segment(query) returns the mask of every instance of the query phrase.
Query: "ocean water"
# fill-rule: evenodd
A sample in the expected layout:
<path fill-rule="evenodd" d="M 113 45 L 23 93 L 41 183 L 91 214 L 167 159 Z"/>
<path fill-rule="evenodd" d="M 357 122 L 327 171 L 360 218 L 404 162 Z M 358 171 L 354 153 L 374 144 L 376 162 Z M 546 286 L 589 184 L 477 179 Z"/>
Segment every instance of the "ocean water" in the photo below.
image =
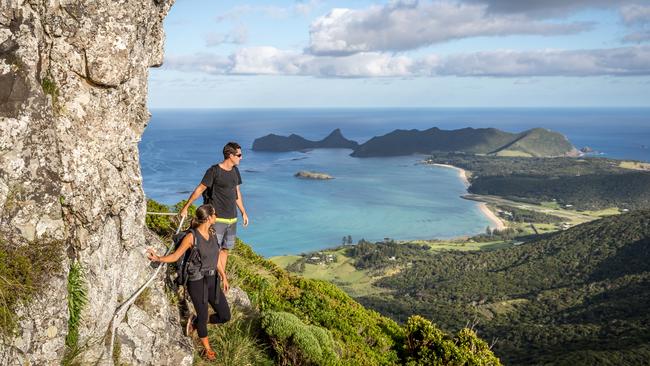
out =
<path fill-rule="evenodd" d="M 244 157 L 240 167 L 244 183 L 241 188 L 251 223 L 246 229 L 239 226 L 239 236 L 261 254 L 267 256 L 307 252 L 341 244 L 342 237 L 350 235 L 354 242 L 362 238 L 373 241 L 388 237 L 400 240 L 446 238 L 483 232 L 490 222 L 479 210 L 477 203 L 459 198 L 466 190 L 455 170 L 418 164 L 422 156 L 353 159 L 345 149 L 320 149 L 307 152 L 270 153 L 251 151 L 253 139 L 271 133 L 286 135 L 296 133 L 309 139 L 321 139 L 335 128 L 340 128 L 345 136 L 361 143 L 374 136 L 384 134 L 396 129 L 425 129 L 435 126 L 445 129 L 469 127 L 493 127 L 517 133 L 534 127 L 544 127 L 564 133 L 577 147 L 589 146 L 598 152 L 599 156 L 650 161 L 650 109 L 331 109 L 266 110 L 155 110 L 140 143 L 140 154 L 145 194 L 161 203 L 172 204 L 186 198 L 200 181 L 205 170 L 222 159 L 221 147 L 230 140 L 242 144 Z M 329 173 L 336 179 L 325 181 L 301 180 L 293 176 L 299 169 Z"/>

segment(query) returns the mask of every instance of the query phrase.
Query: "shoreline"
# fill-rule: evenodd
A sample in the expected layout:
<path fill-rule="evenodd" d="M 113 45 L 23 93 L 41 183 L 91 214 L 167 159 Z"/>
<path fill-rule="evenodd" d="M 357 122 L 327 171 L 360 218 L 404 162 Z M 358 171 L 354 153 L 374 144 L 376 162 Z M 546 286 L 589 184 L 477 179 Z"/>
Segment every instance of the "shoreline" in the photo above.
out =
<path fill-rule="evenodd" d="M 483 202 L 478 202 L 479 209 L 488 219 L 494 226 L 492 228 L 500 231 L 506 229 L 506 226 L 502 220 L 488 207 L 487 203 Z M 459 167 L 447 164 L 430 163 L 430 165 L 453 169 L 457 171 L 459 177 L 465 186 L 466 189 L 471 185 L 468 178 L 467 171 Z"/>
<path fill-rule="evenodd" d="M 467 171 L 459 167 L 453 166 L 453 165 L 434 163 L 430 163 L 429 165 L 437 166 L 447 168 L 453 169 L 457 171 L 459 177 L 467 189 L 470 185 L 470 183 L 467 175 Z"/>
<path fill-rule="evenodd" d="M 491 228 L 501 231 L 506 229 L 506 227 L 502 220 L 489 208 L 485 202 L 480 202 L 479 204 L 479 208 L 484 215 L 497 227 L 495 227 Z"/>

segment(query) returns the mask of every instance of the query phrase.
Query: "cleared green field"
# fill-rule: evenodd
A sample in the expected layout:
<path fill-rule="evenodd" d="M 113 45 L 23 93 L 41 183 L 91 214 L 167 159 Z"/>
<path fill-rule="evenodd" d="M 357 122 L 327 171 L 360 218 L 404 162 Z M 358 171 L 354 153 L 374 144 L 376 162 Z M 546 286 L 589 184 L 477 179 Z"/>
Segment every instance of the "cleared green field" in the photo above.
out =
<path fill-rule="evenodd" d="M 604 210 L 590 211 L 579 211 L 580 213 L 595 217 L 595 218 L 599 218 L 609 216 L 616 215 L 620 214 L 620 210 L 618 208 L 612 207 L 614 208 L 602 209 Z"/>
<path fill-rule="evenodd" d="M 299 259 L 301 258 L 301 256 L 293 255 L 287 255 L 285 256 L 277 256 L 269 258 L 269 260 L 270 260 L 279 266 L 286 269 L 286 267 L 293 263 Z"/>
<path fill-rule="evenodd" d="M 536 223 L 534 224 L 537 229 L 539 233 L 544 233 L 556 231 L 558 230 L 558 227 L 554 224 L 540 223 Z"/>
<path fill-rule="evenodd" d="M 475 195 L 467 195 L 466 197 L 472 200 L 486 203 L 497 206 L 511 206 L 557 216 L 566 219 L 566 221 L 574 225 L 587 222 L 607 216 L 619 214 L 620 212 L 618 208 L 614 207 L 606 209 L 594 211 L 580 211 L 560 206 L 557 202 L 543 202 L 539 205 L 505 199 L 497 196 Z M 544 224 L 532 223 L 536 226 Z M 509 226 L 513 226 L 513 223 L 508 222 Z"/>
<path fill-rule="evenodd" d="M 332 254 L 336 256 L 336 262 L 314 264 L 305 262 L 303 273 L 298 273 L 306 278 L 326 281 L 336 284 L 352 297 L 356 297 L 389 292 L 388 290 L 373 285 L 378 279 L 398 273 L 402 269 L 398 266 L 388 267 L 381 271 L 359 270 L 354 267 L 354 260 L 345 255 L 345 249 L 320 251 L 325 255 Z M 484 242 L 480 243 L 460 240 L 446 241 L 431 240 L 433 241 L 409 241 L 409 243 L 428 245 L 432 251 L 446 251 L 451 250 L 466 251 L 489 250 L 514 246 L 513 242 L 505 241 Z M 269 259 L 285 269 L 290 265 L 294 263 L 302 257 L 295 256 L 277 256 Z"/>
<path fill-rule="evenodd" d="M 646 163 L 630 161 L 622 161 L 619 165 L 621 168 L 634 170 L 649 171 L 650 171 L 650 163 Z"/>
<path fill-rule="evenodd" d="M 532 157 L 532 155 L 528 153 L 522 151 L 512 150 L 504 150 L 497 152 L 496 156 L 505 157 Z"/>
<path fill-rule="evenodd" d="M 421 240 L 419 241 L 411 241 L 408 243 L 413 243 L 427 245 L 431 248 L 432 251 L 449 250 L 468 251 L 485 250 L 489 250 L 507 247 L 514 245 L 509 241 L 476 242 L 464 240 L 436 241 L 438 240 L 426 241 Z"/>
<path fill-rule="evenodd" d="M 553 209 L 560 209 L 560 205 L 557 202 L 553 201 L 548 201 L 546 202 L 542 202 L 540 203 L 541 207 Z M 534 206 L 533 204 L 532 206 Z"/>
<path fill-rule="evenodd" d="M 374 282 L 381 278 L 392 274 L 397 273 L 398 269 L 389 269 L 382 273 L 373 273 L 356 269 L 352 259 L 344 255 L 345 249 L 330 251 L 322 251 L 322 253 L 335 255 L 337 259 L 335 262 L 324 264 L 305 264 L 304 272 L 299 274 L 307 278 L 327 281 L 333 283 L 340 287 L 352 297 L 362 296 L 387 292 L 387 290 L 373 286 Z M 298 256 L 280 256 L 270 258 L 270 260 L 284 268 L 293 263 L 301 257 Z"/>

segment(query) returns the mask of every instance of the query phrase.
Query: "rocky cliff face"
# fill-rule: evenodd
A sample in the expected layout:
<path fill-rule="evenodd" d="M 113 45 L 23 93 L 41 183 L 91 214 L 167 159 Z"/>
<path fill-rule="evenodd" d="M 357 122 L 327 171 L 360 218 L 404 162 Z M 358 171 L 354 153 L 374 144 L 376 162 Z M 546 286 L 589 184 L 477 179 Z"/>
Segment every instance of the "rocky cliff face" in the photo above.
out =
<path fill-rule="evenodd" d="M 148 68 L 162 64 L 163 20 L 174 0 L 138 1 L 134 0 L 38 1 L 0 0 L 0 249 L 20 251 L 25 248 L 55 248 L 55 257 L 60 256 L 60 265 L 50 273 L 39 274 L 35 296 L 15 309 L 18 315 L 15 332 L 0 344 L 0 364 L 59 364 L 66 350 L 65 339 L 68 329 L 67 276 L 71 263 L 78 261 L 86 277 L 88 301 L 81 314 L 79 329 L 80 363 L 112 364 L 114 352 L 106 347 L 106 336 L 115 308 L 140 286 L 153 270 L 144 255 L 148 243 L 144 233 L 145 205 L 138 156 L 138 142 L 149 118 L 146 102 Z M 162 284 L 159 280 L 150 293 L 148 306 L 133 306 L 117 332 L 120 361 L 132 364 L 191 364 L 191 348 L 182 339 L 176 309 L 166 304 Z"/>

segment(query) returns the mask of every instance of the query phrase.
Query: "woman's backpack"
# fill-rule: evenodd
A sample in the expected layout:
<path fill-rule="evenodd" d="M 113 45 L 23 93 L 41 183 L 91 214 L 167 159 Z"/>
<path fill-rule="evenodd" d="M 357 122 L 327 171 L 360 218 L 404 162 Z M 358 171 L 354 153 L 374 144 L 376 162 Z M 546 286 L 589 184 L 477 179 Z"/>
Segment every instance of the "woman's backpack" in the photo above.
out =
<path fill-rule="evenodd" d="M 201 257 L 197 245 L 197 234 L 192 228 L 174 235 L 173 239 L 176 251 L 180 246 L 184 237 L 189 233 L 193 234 L 193 246 L 185 252 L 184 255 L 179 258 L 176 263 L 176 271 L 177 275 L 176 280 L 176 284 L 180 286 L 185 286 L 190 276 L 190 273 L 194 273 L 201 268 Z"/>

